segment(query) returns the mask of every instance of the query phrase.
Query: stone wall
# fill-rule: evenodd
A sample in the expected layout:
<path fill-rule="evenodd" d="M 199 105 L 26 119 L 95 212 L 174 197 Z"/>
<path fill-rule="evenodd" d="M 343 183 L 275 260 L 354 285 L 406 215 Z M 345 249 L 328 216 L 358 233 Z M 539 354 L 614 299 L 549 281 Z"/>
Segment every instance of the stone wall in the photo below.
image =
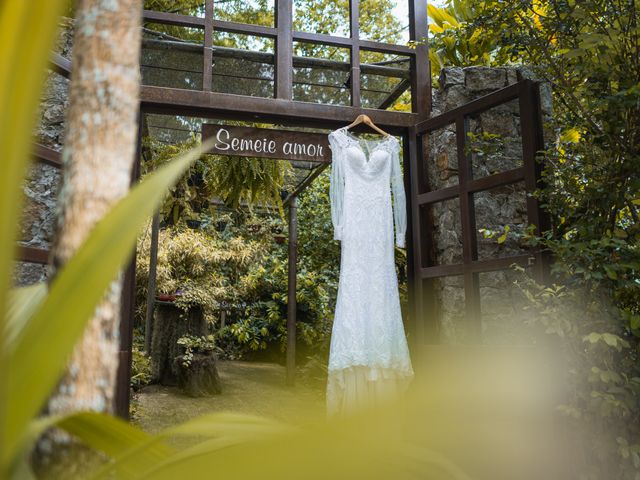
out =
<path fill-rule="evenodd" d="M 45 249 L 50 248 L 55 228 L 55 216 L 57 196 L 60 183 L 60 169 L 37 162 L 33 162 L 29 169 L 27 178 L 23 186 L 24 198 L 22 221 L 18 241 L 21 245 Z M 58 74 L 48 70 L 40 102 L 40 108 L 34 141 L 55 150 L 60 151 L 63 143 L 65 125 L 64 117 L 68 102 L 69 80 Z M 45 279 L 47 275 L 47 267 L 43 265 L 17 262 L 14 274 L 15 285 L 28 285 Z M 70 59 L 72 31 L 71 21 L 62 21 L 62 27 L 54 49 L 63 56 Z"/>
<path fill-rule="evenodd" d="M 523 184 L 519 183 L 475 194 L 473 199 L 476 213 L 476 237 L 479 260 L 528 253 L 521 239 L 527 228 L 526 197 Z M 468 142 L 472 159 L 473 179 L 522 166 L 522 149 L 518 101 L 517 99 L 469 119 L 469 129 L 472 135 Z M 522 337 L 524 316 L 522 297 L 513 282 L 522 274 L 510 270 L 480 274 L 482 336 L 485 343 L 510 343 L 524 341 Z M 439 89 L 434 91 L 433 104 L 434 116 L 526 78 L 533 78 L 531 71 L 523 67 L 503 68 L 469 67 L 465 68 L 446 68 L 441 72 Z M 458 176 L 455 124 L 431 133 L 425 148 L 427 174 L 430 189 L 435 190 L 458 184 Z M 455 198 L 433 205 L 431 210 L 435 231 L 433 255 L 437 264 L 453 264 L 462 262 L 462 242 L 459 200 Z M 453 343 L 463 341 L 465 337 L 463 276 L 452 276 L 435 280 L 441 343 Z M 551 91 L 544 83 L 541 88 L 543 116 L 548 117 L 551 113 Z M 508 232 L 503 242 L 498 241 L 506 227 Z"/>

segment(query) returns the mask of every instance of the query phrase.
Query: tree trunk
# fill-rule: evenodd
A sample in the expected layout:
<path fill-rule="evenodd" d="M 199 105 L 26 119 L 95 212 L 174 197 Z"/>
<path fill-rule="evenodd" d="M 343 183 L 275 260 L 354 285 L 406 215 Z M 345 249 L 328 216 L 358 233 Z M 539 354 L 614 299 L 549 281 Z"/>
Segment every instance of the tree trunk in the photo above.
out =
<path fill-rule="evenodd" d="M 58 229 L 52 252 L 54 270 L 59 269 L 72 257 L 94 226 L 129 189 L 137 138 L 140 82 L 139 63 L 142 0 L 78 0 L 77 17 L 74 37 L 69 109 L 67 113 L 67 128 L 63 153 L 64 173 L 58 208 Z M 48 405 L 51 414 L 85 409 L 102 412 L 112 412 L 118 362 L 121 276 L 110 285 L 103 301 L 96 310 L 81 341 L 76 347 L 66 371 Z"/>

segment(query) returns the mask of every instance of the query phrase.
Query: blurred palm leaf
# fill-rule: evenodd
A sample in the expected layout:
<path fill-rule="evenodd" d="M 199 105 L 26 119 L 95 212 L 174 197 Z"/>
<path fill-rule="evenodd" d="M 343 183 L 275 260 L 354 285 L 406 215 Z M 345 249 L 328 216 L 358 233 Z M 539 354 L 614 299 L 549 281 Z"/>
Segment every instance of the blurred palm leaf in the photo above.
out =
<path fill-rule="evenodd" d="M 177 181 L 189 165 L 199 157 L 202 150 L 198 147 L 176 159 L 149 176 L 113 207 L 111 211 L 96 226 L 86 241 L 56 277 L 46 298 L 21 330 L 14 343 L 8 346 L 9 359 L 30 359 L 26 361 L 11 362 L 12 367 L 8 380 L 10 394 L 7 399 L 7 431 L 9 440 L 15 440 L 28 421 L 36 415 L 55 385 L 69 355 L 106 288 L 121 269 L 130 255 L 141 227 L 158 206 L 170 185 Z M 7 448 L 15 448 L 15 444 L 9 443 Z M 204 144 L 202 148 L 208 148 L 212 145 Z"/>
<path fill-rule="evenodd" d="M 56 29 L 56 19 L 67 2 L 63 0 L 35 0 L 31 2 L 5 1 L 0 6 L 0 104 L 2 108 L 0 127 L 0 141 L 3 146 L 3 171 L 0 177 L 0 332 L 5 333 L 7 293 L 10 285 L 13 260 L 16 249 L 15 241 L 21 202 L 21 184 L 26 172 L 31 144 L 31 134 L 37 105 L 45 71 L 44 67 L 47 60 Z M 7 374 L 0 377 L 0 472 L 10 461 L 15 439 L 6 427 L 8 411 L 5 407 L 8 391 Z M 0 342 L 0 364 L 5 372 L 8 360 L 4 342 Z"/>

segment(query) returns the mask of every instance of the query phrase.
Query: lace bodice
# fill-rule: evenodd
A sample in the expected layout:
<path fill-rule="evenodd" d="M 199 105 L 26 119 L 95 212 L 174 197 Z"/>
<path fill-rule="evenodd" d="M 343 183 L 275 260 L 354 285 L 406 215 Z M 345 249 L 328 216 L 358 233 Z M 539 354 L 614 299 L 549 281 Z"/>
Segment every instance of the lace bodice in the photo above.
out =
<path fill-rule="evenodd" d="M 344 127 L 329 134 L 329 141 L 333 156 L 330 194 L 332 218 L 334 229 L 334 239 L 341 240 L 343 229 L 345 193 L 363 198 L 369 195 L 378 195 L 383 197 L 388 193 L 390 181 L 393 196 L 393 213 L 396 236 L 396 246 L 405 247 L 406 219 L 406 202 L 399 156 L 400 147 L 396 138 L 391 135 L 380 140 L 367 140 L 359 138 L 352 134 Z"/>

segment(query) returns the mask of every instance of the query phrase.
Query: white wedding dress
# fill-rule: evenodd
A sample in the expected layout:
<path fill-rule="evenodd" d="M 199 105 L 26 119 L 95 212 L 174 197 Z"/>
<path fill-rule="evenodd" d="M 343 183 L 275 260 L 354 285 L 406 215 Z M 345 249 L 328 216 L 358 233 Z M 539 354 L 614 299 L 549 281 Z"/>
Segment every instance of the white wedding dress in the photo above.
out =
<path fill-rule="evenodd" d="M 395 226 L 395 245 L 404 247 L 406 224 L 405 196 L 399 160 L 399 143 L 392 135 L 379 140 L 362 140 L 343 128 L 329 133 L 329 141 L 332 152 L 330 194 L 334 239 L 341 240 L 341 260 L 338 292 L 331 338 L 326 396 L 328 417 L 355 412 L 361 409 L 379 406 L 385 402 L 401 397 L 414 375 L 411 363 L 402 320 L 394 255 L 394 222 Z M 393 190 L 393 209 L 391 198 Z"/>

